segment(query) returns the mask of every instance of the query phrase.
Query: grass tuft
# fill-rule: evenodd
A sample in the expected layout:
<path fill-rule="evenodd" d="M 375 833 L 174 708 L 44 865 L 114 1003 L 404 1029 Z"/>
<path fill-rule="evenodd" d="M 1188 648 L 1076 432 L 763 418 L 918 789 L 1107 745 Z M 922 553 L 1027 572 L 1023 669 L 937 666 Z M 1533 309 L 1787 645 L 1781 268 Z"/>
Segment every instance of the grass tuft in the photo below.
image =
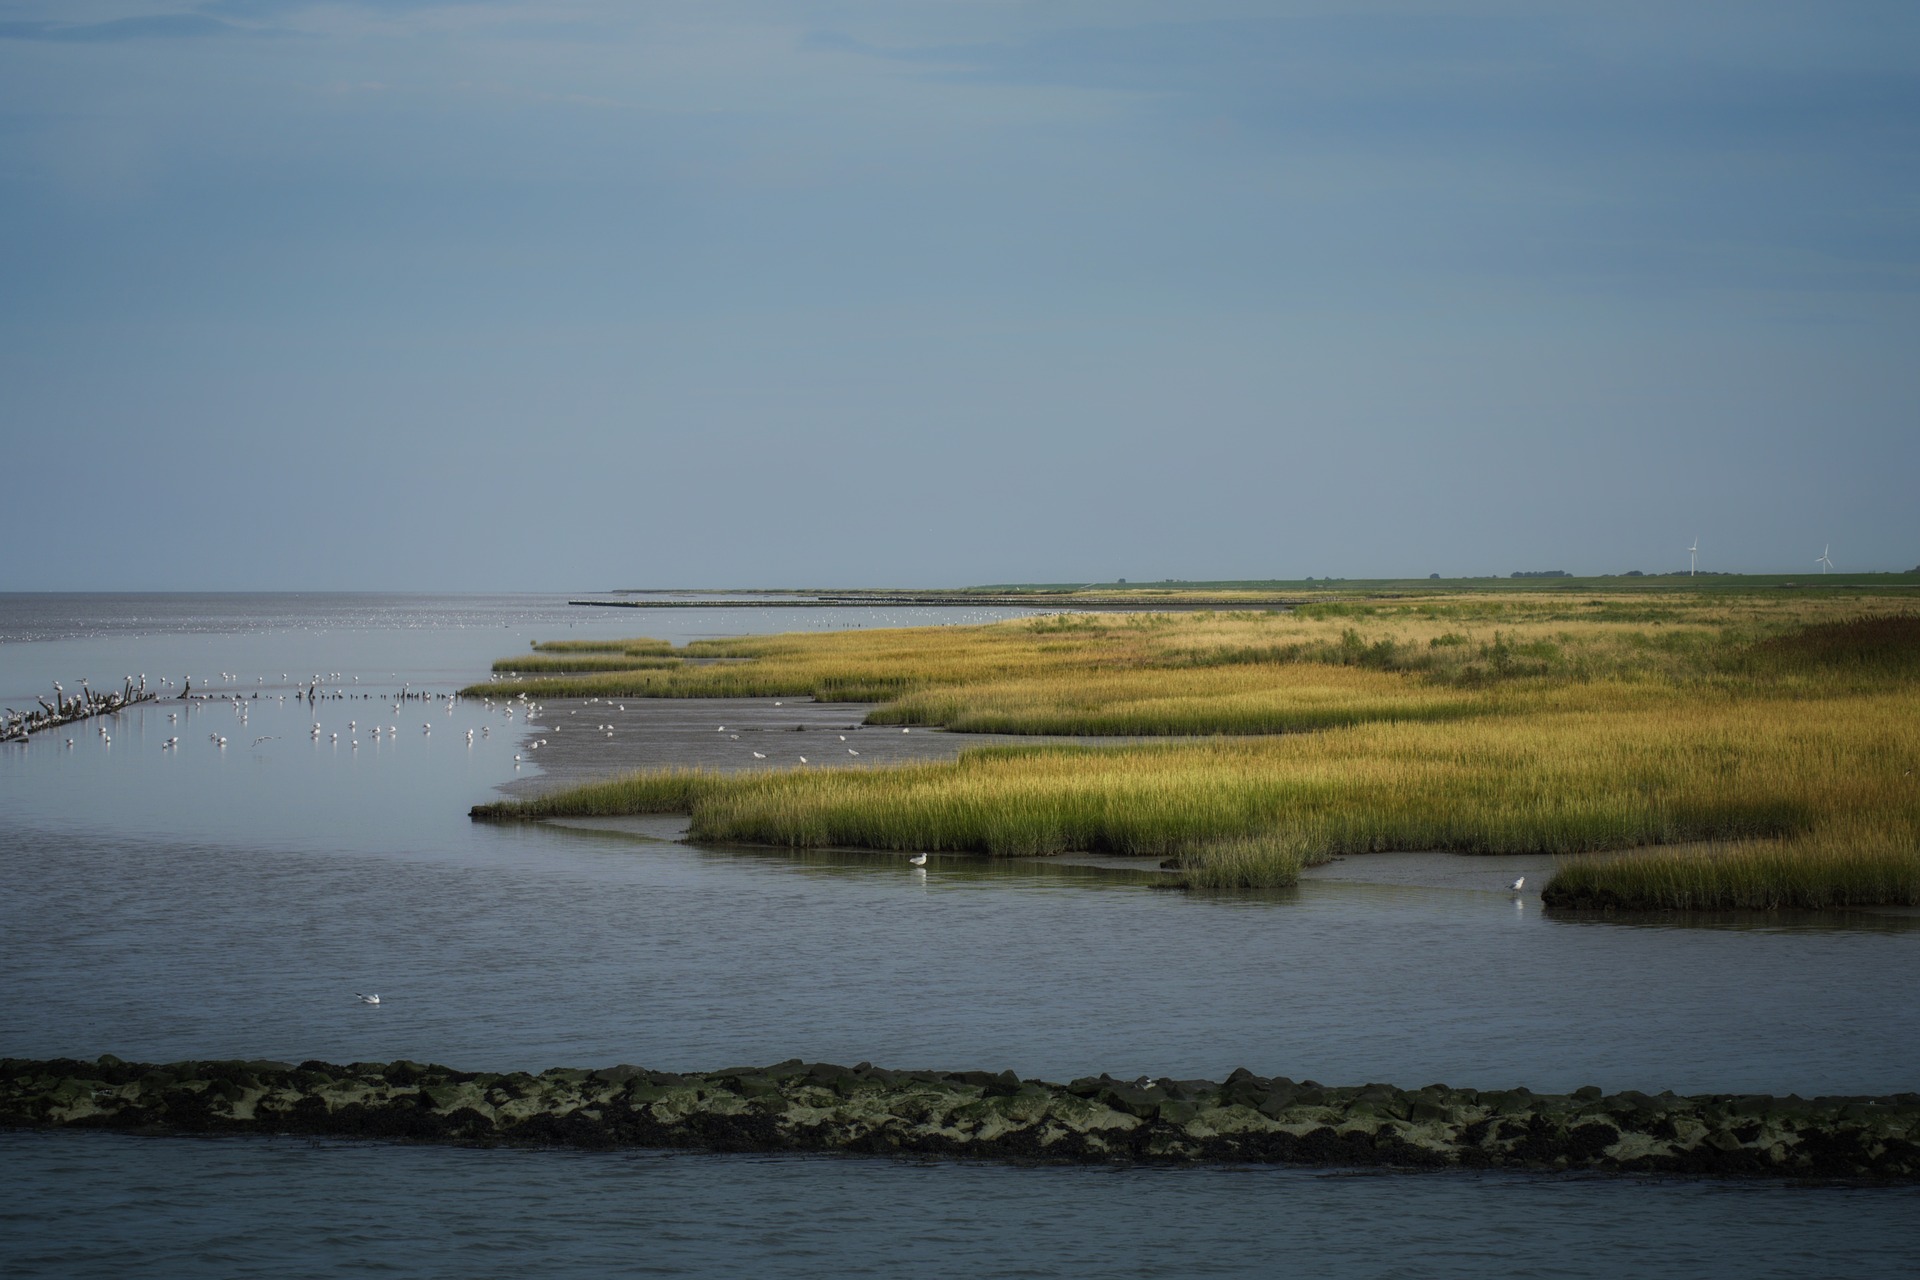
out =
<path fill-rule="evenodd" d="M 1175 858 L 1183 883 L 1189 888 L 1227 890 L 1285 888 L 1297 884 L 1303 868 L 1329 860 L 1312 849 L 1312 841 L 1301 834 L 1279 831 L 1201 842 Z"/>
<path fill-rule="evenodd" d="M 1544 903 L 1555 908 L 1590 911 L 1706 911 L 1846 908 L 1873 905 L 1920 906 L 1920 843 L 1912 832 L 1842 822 L 1797 840 L 1756 841 L 1698 849 L 1660 849 L 1570 861 L 1561 866 L 1542 894 Z"/>
<path fill-rule="evenodd" d="M 628 656 L 657 656 L 671 654 L 674 648 L 670 642 L 646 637 L 614 640 L 571 640 L 534 642 L 531 647 L 535 652 L 552 653 L 591 653 L 622 654 Z"/>

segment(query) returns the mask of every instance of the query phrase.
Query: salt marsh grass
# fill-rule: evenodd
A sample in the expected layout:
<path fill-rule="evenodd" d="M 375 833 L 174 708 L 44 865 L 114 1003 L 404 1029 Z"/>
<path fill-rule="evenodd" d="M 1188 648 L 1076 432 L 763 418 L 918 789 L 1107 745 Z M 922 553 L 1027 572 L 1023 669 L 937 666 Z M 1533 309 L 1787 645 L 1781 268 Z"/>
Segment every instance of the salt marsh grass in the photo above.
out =
<path fill-rule="evenodd" d="M 1657 910 L 1704 911 L 1848 908 L 1869 905 L 1920 905 L 1920 835 L 1913 827 L 1840 819 L 1814 833 L 1794 840 L 1753 841 L 1682 850 L 1647 850 L 1565 863 L 1542 895 L 1549 906 L 1577 910 Z"/>
<path fill-rule="evenodd" d="M 1725 596 L 1644 600 L 1425 599 L 1407 604 L 1336 603 L 1292 614 L 1066 615 L 986 626 L 779 636 L 695 643 L 675 654 L 730 662 L 555 676 L 477 686 L 473 692 L 565 696 L 799 696 L 880 703 L 870 721 L 1016 733 L 1166 737 L 1140 746 L 976 748 L 952 762 L 873 769 L 638 774 L 525 803 L 482 806 L 477 817 L 684 811 L 698 839 L 802 847 L 833 845 L 1017 855 L 1083 850 L 1172 860 L 1191 885 L 1289 884 L 1303 865 L 1342 854 L 1394 849 L 1587 855 L 1655 846 L 1715 846 L 1568 864 L 1552 884 L 1551 900 L 1575 906 L 1701 906 L 1911 900 L 1920 796 L 1910 771 L 1920 759 L 1920 621 L 1903 602 Z"/>
<path fill-rule="evenodd" d="M 536 652 L 551 653 L 588 653 L 621 654 L 632 656 L 671 654 L 673 647 L 670 642 L 647 637 L 610 640 L 575 640 L 534 642 L 532 647 Z"/>
<path fill-rule="evenodd" d="M 1285 883 L 1303 864 L 1343 854 L 1391 850 L 1584 853 L 1662 844 L 1807 837 L 1849 814 L 1878 813 L 1918 829 L 1913 789 L 1892 764 L 1920 755 L 1920 735 L 1909 698 L 1888 697 L 1691 709 L 1684 715 L 1655 715 L 1603 691 L 1588 704 L 1512 720 L 1490 717 L 1456 723 L 1375 724 L 1278 738 L 1223 738 L 1117 748 L 1043 746 L 975 749 L 950 762 L 865 770 L 799 770 L 746 774 L 643 773 L 475 812 L 493 818 L 636 812 L 688 812 L 696 839 L 805 847 L 834 845 L 1030 856 L 1076 850 L 1177 859 L 1194 883 Z"/>
<path fill-rule="evenodd" d="M 645 656 L 589 651 L 570 650 L 557 653 L 535 653 L 500 659 L 493 663 L 492 671 L 509 675 L 540 673 L 631 672 L 668 669 L 681 665 L 683 659 L 673 655 Z"/>

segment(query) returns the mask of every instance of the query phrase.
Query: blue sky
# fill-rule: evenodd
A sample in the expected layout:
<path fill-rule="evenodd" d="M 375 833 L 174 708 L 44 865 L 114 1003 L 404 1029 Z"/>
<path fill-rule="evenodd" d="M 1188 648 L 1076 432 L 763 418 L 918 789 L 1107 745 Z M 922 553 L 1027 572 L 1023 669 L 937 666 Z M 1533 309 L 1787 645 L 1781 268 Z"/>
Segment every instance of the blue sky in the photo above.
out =
<path fill-rule="evenodd" d="M 1920 10 L 1910 4 L 1106 3 L 623 3 L 0 0 L 0 436 L 11 528 L 0 588 L 576 588 L 623 585 L 925 585 L 992 581 L 1675 569 L 1697 535 L 1705 568 L 1803 571 L 1829 542 L 1841 568 L 1911 569 L 1920 553 Z"/>

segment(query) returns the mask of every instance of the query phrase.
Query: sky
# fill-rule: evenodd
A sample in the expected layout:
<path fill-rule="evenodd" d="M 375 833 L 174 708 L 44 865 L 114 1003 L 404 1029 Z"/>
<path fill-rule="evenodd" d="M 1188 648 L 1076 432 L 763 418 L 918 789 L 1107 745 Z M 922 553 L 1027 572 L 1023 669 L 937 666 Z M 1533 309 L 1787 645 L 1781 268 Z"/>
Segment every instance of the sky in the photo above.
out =
<path fill-rule="evenodd" d="M 631 587 L 863 586 L 1683 570 L 1696 537 L 1702 570 L 1805 572 L 1825 546 L 1843 571 L 1920 566 L 1920 5 L 1898 3 L 1600 3 L 1035 0 L 0 0 L 0 590 L 581 590 Z"/>

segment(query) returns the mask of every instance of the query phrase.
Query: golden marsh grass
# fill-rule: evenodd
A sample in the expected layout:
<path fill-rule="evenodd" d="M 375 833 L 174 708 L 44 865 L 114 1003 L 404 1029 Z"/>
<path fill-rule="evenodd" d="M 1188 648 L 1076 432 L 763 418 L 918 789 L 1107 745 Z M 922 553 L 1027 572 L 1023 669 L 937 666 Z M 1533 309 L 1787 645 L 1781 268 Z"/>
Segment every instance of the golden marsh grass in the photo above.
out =
<path fill-rule="evenodd" d="M 1912 768 L 1920 757 L 1920 621 L 1894 602 L 1721 598 L 1692 602 L 1668 596 L 1656 601 L 1425 600 L 1413 605 L 1271 613 L 1059 617 L 992 626 L 767 637 L 689 645 L 681 654 L 733 659 L 717 665 L 588 675 L 482 686 L 475 691 L 683 696 L 793 695 L 883 701 L 870 720 L 1019 733 L 1162 735 L 1169 741 L 1135 746 L 978 748 L 951 762 L 876 769 L 632 775 L 523 804 L 482 806 L 477 817 L 666 811 L 691 813 L 697 838 L 801 847 L 838 845 L 1015 855 L 1082 850 L 1174 859 L 1192 885 L 1287 884 L 1303 865 L 1339 854 L 1393 849 L 1580 854 L 1712 841 L 1727 848 L 1569 862 L 1548 897 L 1567 906 L 1810 905 L 1909 900 L 1920 814 Z"/>

